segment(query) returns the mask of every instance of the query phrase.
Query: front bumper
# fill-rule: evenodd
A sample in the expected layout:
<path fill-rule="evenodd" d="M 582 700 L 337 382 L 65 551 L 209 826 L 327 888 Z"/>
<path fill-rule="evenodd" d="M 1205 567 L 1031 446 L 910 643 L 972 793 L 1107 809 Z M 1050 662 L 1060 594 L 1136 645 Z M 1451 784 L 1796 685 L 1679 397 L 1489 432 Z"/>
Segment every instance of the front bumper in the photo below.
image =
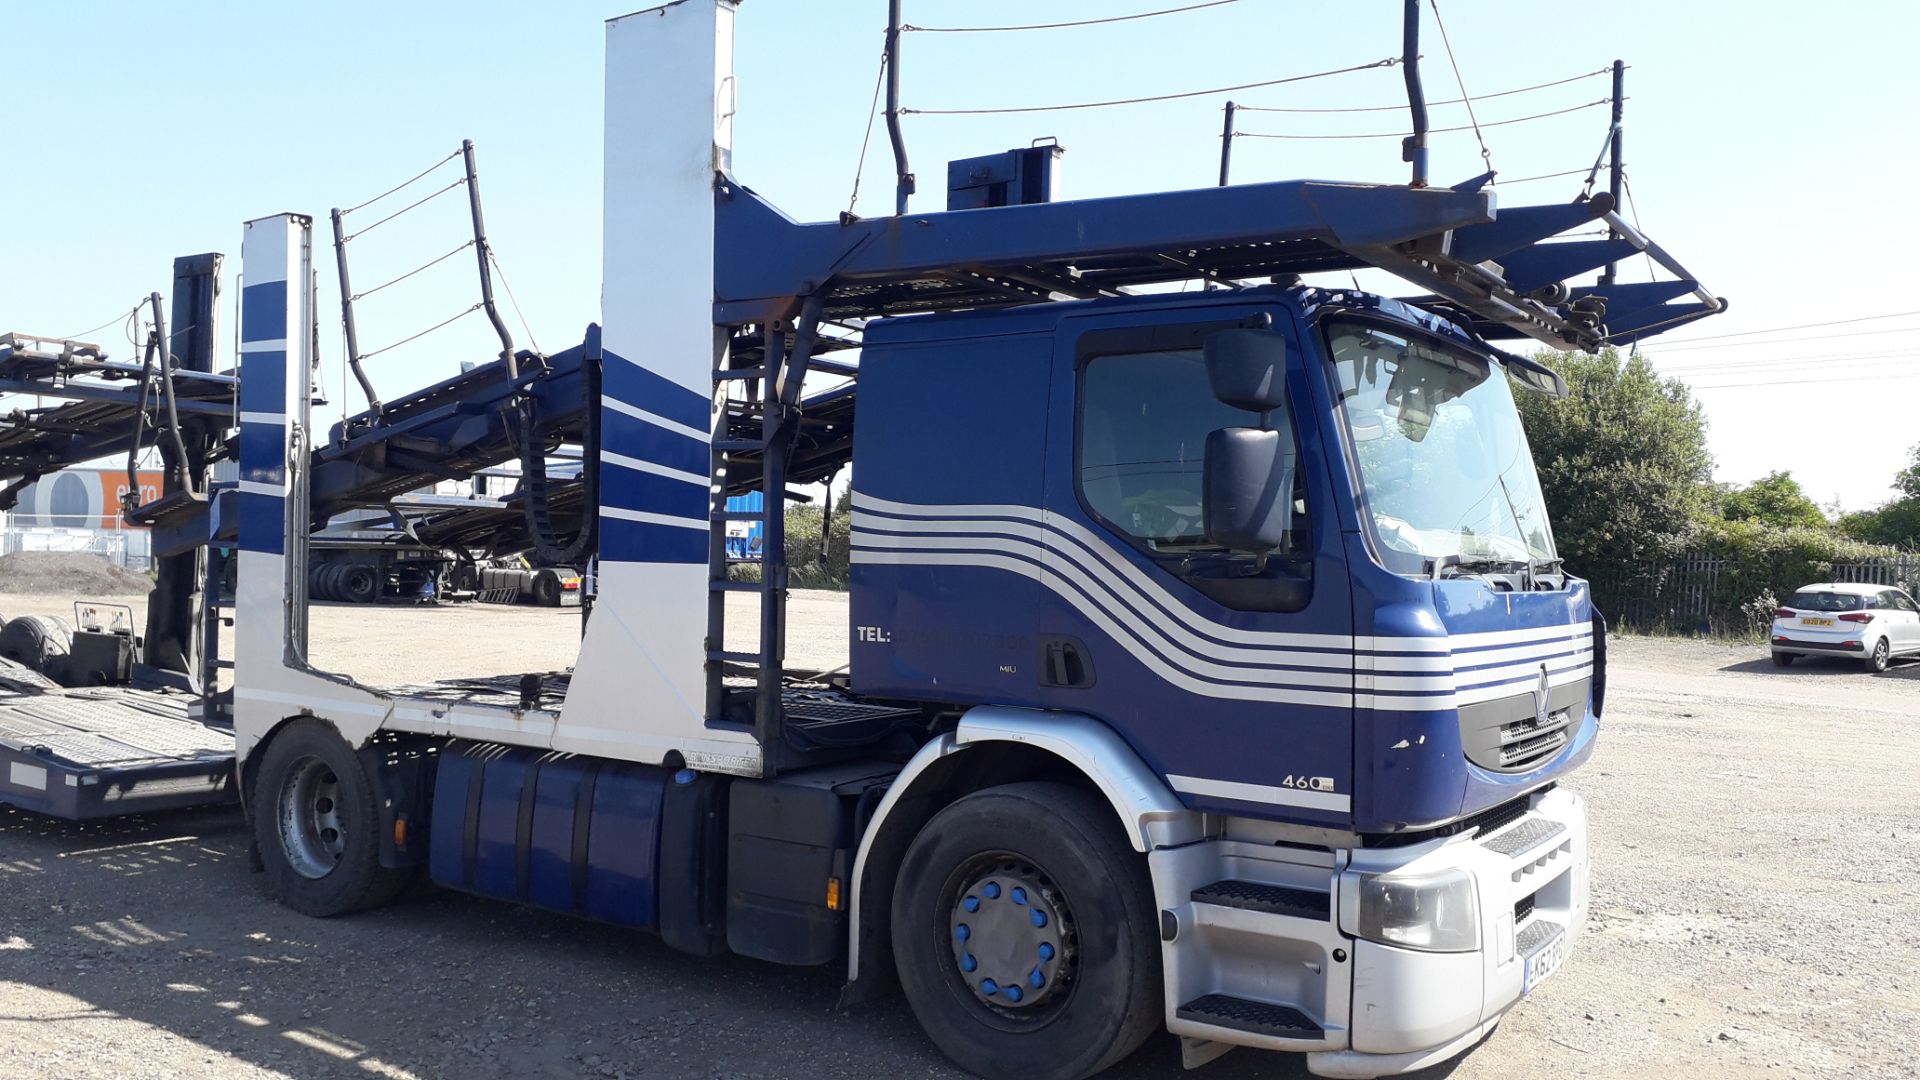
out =
<path fill-rule="evenodd" d="M 1466 834 L 1402 848 L 1320 851 L 1236 837 L 1231 822 L 1224 838 L 1153 852 L 1150 858 L 1162 922 L 1168 1029 L 1185 1038 L 1190 1063 L 1236 1045 L 1307 1053 L 1309 1070 L 1327 1077 L 1389 1076 L 1434 1064 L 1471 1048 L 1524 996 L 1528 954 L 1571 947 L 1585 922 L 1588 887 L 1587 835 L 1584 802 L 1571 792 L 1555 790 L 1533 796 L 1526 814 L 1485 834 Z M 1420 873 L 1448 870 L 1467 872 L 1474 881 L 1479 934 L 1473 951 L 1438 954 L 1356 938 L 1359 873 L 1387 873 L 1409 868 Z"/>

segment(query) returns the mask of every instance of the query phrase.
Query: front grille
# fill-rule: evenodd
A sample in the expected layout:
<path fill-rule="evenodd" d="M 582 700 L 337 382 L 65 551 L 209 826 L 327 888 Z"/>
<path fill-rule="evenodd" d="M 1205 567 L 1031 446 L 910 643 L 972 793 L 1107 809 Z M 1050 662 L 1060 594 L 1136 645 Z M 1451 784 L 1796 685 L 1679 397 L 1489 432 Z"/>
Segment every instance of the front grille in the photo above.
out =
<path fill-rule="evenodd" d="M 1495 700 L 1462 706 L 1458 713 L 1463 749 L 1468 760 L 1482 768 L 1505 773 L 1523 772 L 1542 764 L 1570 743 L 1571 736 L 1585 710 L 1592 679 L 1582 678 L 1551 689 L 1547 702 L 1547 716 L 1539 717 L 1532 691 Z"/>

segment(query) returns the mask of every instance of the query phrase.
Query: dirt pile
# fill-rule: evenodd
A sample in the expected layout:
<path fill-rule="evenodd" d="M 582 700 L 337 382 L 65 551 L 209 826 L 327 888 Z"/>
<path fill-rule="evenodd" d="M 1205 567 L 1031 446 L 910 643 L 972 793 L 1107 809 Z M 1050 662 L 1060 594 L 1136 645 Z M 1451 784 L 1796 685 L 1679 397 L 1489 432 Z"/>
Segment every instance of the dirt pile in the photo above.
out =
<path fill-rule="evenodd" d="M 72 595 L 75 599 L 148 593 L 153 582 L 147 575 L 117 567 L 101 556 L 83 553 L 55 552 L 19 552 L 0 557 L 0 593 L 30 593 Z"/>

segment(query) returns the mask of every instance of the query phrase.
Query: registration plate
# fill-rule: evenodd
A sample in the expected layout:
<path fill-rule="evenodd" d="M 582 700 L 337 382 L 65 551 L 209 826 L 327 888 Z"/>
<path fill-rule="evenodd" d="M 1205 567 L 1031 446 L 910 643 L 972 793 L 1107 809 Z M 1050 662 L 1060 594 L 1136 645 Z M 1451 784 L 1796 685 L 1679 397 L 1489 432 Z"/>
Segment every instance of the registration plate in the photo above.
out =
<path fill-rule="evenodd" d="M 1802 624 L 1808 626 L 1813 626 L 1830 627 L 1835 625 L 1835 620 L 1829 618 L 1809 617 L 1803 616 L 1801 620 Z"/>
<path fill-rule="evenodd" d="M 1549 941 L 1525 958 L 1523 992 L 1528 992 L 1555 972 L 1563 963 L 1567 954 L 1567 934 L 1563 929 Z"/>

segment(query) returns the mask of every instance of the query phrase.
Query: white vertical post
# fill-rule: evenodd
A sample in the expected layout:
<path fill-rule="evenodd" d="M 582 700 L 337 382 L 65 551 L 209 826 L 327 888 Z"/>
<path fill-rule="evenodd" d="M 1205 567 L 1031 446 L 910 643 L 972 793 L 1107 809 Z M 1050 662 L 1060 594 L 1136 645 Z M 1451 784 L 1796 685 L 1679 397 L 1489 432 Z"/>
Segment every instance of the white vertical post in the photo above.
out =
<path fill-rule="evenodd" d="M 725 360 L 726 334 L 713 323 L 715 252 L 714 195 L 717 171 L 729 167 L 735 86 L 732 68 L 734 0 L 685 0 L 611 20 L 607 25 L 600 511 L 601 549 L 595 606 L 553 742 L 554 748 L 651 762 L 675 751 L 692 767 L 752 775 L 760 770 L 759 749 L 747 732 L 707 726 L 705 688 L 707 634 L 710 438 L 718 413 L 711 372 Z"/>
<path fill-rule="evenodd" d="M 310 217 L 282 214 L 247 222 L 242 247 L 243 283 L 241 299 L 239 481 L 235 498 L 238 509 L 238 581 L 233 639 L 236 685 L 271 682 L 292 656 L 304 656 L 306 647 L 304 556 L 307 509 L 300 476 L 310 444 L 293 436 L 309 429 L 310 371 L 314 313 L 311 308 Z M 235 721 L 262 732 L 279 716 L 250 715 L 264 707 L 236 693 Z"/>

